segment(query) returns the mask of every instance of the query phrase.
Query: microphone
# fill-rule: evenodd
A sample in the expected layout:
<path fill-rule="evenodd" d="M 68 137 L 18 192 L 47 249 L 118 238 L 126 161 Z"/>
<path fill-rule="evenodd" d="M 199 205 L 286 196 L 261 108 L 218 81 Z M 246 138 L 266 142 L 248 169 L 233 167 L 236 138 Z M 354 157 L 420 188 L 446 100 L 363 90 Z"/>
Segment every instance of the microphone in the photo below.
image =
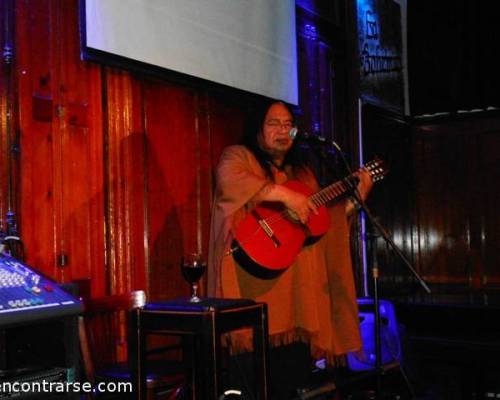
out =
<path fill-rule="evenodd" d="M 290 138 L 293 140 L 298 140 L 317 143 L 325 145 L 328 144 L 326 137 L 320 136 L 303 131 L 299 131 L 296 127 L 292 127 L 288 133 Z"/>

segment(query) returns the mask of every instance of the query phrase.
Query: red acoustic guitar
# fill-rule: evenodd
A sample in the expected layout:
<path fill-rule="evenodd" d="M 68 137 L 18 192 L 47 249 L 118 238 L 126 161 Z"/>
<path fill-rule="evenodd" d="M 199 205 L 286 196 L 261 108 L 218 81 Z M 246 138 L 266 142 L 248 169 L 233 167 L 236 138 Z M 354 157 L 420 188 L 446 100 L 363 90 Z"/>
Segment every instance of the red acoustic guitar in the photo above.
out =
<path fill-rule="evenodd" d="M 327 232 L 330 224 L 330 218 L 325 205 L 338 199 L 343 195 L 349 192 L 351 186 L 349 182 L 356 184 L 358 179 L 354 174 L 328 186 L 316 193 L 300 181 L 290 180 L 283 185 L 288 188 L 304 194 L 310 198 L 318 208 L 318 215 L 311 213 L 307 224 L 303 224 L 288 210 L 281 203 L 273 202 L 264 202 L 252 210 L 238 226 L 235 232 L 235 245 L 231 251 L 233 255 L 240 265 L 250 269 L 252 273 L 265 277 L 271 277 L 283 271 L 292 264 L 307 240 L 320 237 Z M 374 159 L 363 167 L 368 170 L 374 182 L 380 180 L 386 175 L 387 171 L 381 159 Z"/>

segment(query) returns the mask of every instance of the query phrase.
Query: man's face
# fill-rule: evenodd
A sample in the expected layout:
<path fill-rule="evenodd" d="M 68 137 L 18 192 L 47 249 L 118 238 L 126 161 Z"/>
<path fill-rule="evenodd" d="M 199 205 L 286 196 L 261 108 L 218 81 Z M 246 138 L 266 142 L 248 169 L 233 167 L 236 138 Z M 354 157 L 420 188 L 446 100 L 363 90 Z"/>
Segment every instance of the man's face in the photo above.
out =
<path fill-rule="evenodd" d="M 280 103 L 274 103 L 269 109 L 266 115 L 259 137 L 259 143 L 262 149 L 268 152 L 273 157 L 281 158 L 284 157 L 292 145 L 293 141 L 289 136 L 289 132 L 293 125 L 293 117 L 284 105 Z"/>

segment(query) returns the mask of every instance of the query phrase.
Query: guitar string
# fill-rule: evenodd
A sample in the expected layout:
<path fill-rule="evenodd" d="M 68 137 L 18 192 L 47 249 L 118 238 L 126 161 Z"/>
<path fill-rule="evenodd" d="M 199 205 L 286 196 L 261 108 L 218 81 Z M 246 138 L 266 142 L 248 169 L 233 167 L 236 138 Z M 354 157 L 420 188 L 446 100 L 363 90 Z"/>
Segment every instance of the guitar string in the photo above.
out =
<path fill-rule="evenodd" d="M 346 192 L 347 188 L 342 182 L 337 182 L 331 186 L 324 189 L 309 197 L 317 207 L 321 206 L 332 200 L 334 198 Z M 262 221 L 269 225 L 282 220 L 284 218 L 289 214 L 288 210 L 283 211 L 268 218 L 263 218 Z"/>
<path fill-rule="evenodd" d="M 342 184 L 342 182 L 337 182 L 331 187 L 326 188 L 309 197 L 317 207 L 323 205 L 334 198 L 339 196 L 340 194 L 345 193 L 346 189 Z M 286 218 L 289 214 L 289 210 L 284 210 L 279 213 L 274 215 L 269 218 L 263 218 L 262 221 L 270 226 L 275 223 L 280 221 Z M 330 196 L 330 193 L 326 194 L 325 190 L 333 193 L 333 197 Z"/>
<path fill-rule="evenodd" d="M 321 206 L 342 194 L 344 194 L 347 190 L 347 186 L 345 186 L 343 180 L 338 182 L 337 182 L 310 196 L 310 198 L 316 206 Z M 290 215 L 288 210 L 284 210 L 274 215 L 269 218 L 263 218 L 262 221 L 268 225 L 270 228 L 272 224 L 279 222 L 283 219 Z M 263 229 L 260 225 L 254 232 L 251 236 L 256 235 L 259 230 Z M 367 169 L 375 174 L 376 174 L 377 170 L 372 171 L 372 165 Z M 348 179 L 348 177 L 344 179 Z M 333 193 L 333 197 L 331 196 Z"/>
<path fill-rule="evenodd" d="M 322 202 L 323 201 L 319 195 L 323 192 L 326 196 L 326 203 L 342 194 L 346 192 L 347 188 L 342 181 L 337 182 L 310 196 L 311 201 L 318 207 L 323 205 Z M 373 166 L 367 167 L 375 182 L 384 178 L 386 171 L 383 166 L 382 167 L 377 163 Z M 263 218 L 264 222 L 271 227 L 271 224 L 282 220 L 289 214 L 288 210 L 284 210 L 268 219 Z M 259 225 L 256 230 L 244 240 L 243 240 L 241 244 L 246 243 L 251 237 L 256 235 L 262 229 Z M 371 161 L 375 163 L 375 160 Z M 344 179 L 350 178 L 348 177 Z"/>
<path fill-rule="evenodd" d="M 287 215 L 289 215 L 289 210 L 284 210 L 272 216 L 272 217 L 267 219 L 263 217 L 262 221 L 266 223 L 270 228 L 272 223 L 278 222 L 286 218 Z M 316 206 L 321 206 L 325 203 L 324 200 L 317 198 L 320 192 L 323 192 L 324 190 L 316 193 L 309 198 L 314 202 Z M 248 237 L 239 244 L 244 244 L 259 232 L 263 228 L 259 225 L 252 234 L 247 236 Z M 334 195 L 332 198 L 328 198 L 327 201 L 329 201 L 337 196 L 343 192 L 341 190 L 338 194 L 333 188 L 326 188 L 331 189 Z M 340 185 L 340 181 L 339 183 L 334 184 L 335 186 Z"/>

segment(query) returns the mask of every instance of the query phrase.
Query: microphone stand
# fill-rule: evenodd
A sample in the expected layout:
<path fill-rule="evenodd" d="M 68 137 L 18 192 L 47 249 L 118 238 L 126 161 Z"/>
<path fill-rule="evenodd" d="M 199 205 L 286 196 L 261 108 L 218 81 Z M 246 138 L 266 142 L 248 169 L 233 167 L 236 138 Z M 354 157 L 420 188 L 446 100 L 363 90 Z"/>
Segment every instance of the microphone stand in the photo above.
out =
<path fill-rule="evenodd" d="M 362 198 L 356 186 L 351 179 L 343 179 L 351 190 L 351 198 L 354 202 L 355 206 L 363 211 L 373 227 L 380 233 L 382 237 L 391 247 L 427 293 L 431 293 L 430 289 L 424 280 L 413 267 L 408 259 L 394 242 L 384 227 L 379 223 Z M 382 367 L 381 321 L 380 316 L 379 291 L 379 271 L 376 261 L 372 266 L 373 296 L 374 313 L 375 325 L 374 329 L 375 337 L 375 363 L 376 385 L 375 399 L 383 399 L 382 386 L 382 375 L 384 371 Z M 349 175 L 353 173 L 340 146 L 335 141 L 331 141 L 321 138 L 314 143 L 322 143 L 336 149 Z M 402 366 L 398 365 L 402 374 L 411 396 L 413 399 L 416 397 L 414 391 Z"/>
<path fill-rule="evenodd" d="M 379 286 L 379 270 L 376 255 L 374 255 L 371 268 L 371 272 L 373 287 L 373 300 L 375 327 L 374 326 L 375 346 L 375 368 L 376 384 L 375 399 L 384 399 L 382 387 L 382 376 L 385 372 L 382 366 L 382 352 L 381 329 Z M 373 215 L 361 197 L 357 188 L 352 185 L 352 198 L 358 207 L 363 211 L 370 222 L 380 233 L 383 238 L 392 248 L 401 259 L 427 293 L 431 293 L 431 290 L 423 279 L 414 268 L 395 243 L 384 228 Z M 402 375 L 412 399 L 416 398 L 414 391 L 405 371 L 403 367 L 398 363 Z"/>

